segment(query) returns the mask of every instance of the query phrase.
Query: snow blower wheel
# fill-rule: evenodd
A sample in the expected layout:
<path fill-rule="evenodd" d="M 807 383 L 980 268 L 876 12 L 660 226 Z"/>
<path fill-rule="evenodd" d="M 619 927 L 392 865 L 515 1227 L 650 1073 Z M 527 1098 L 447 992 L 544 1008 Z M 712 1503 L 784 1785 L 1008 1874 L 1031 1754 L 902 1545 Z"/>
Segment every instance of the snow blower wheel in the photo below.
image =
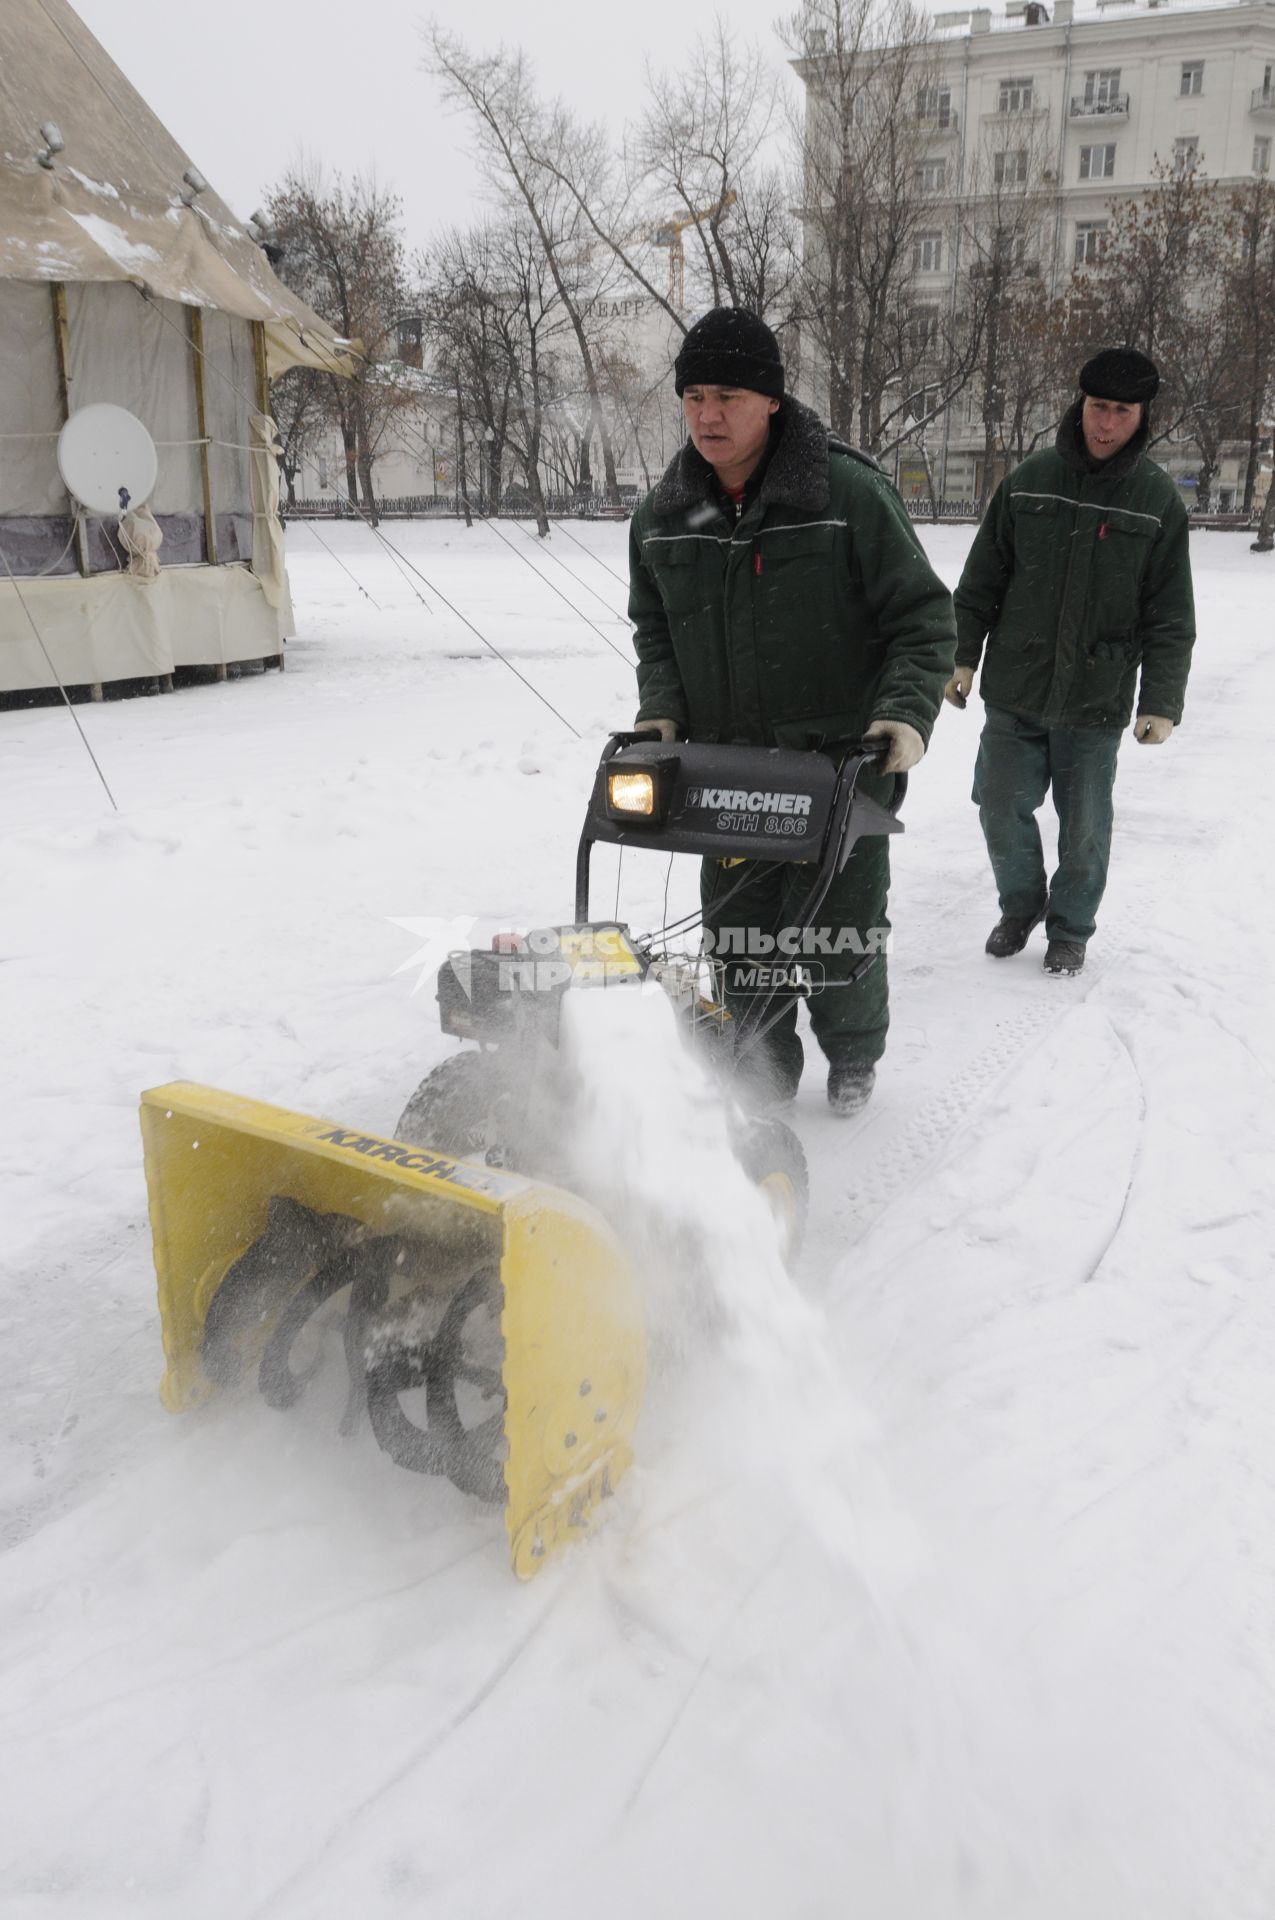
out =
<path fill-rule="evenodd" d="M 496 1105 L 505 1090 L 503 1077 L 494 1052 L 466 1050 L 441 1062 L 419 1085 L 403 1110 L 395 1129 L 395 1139 L 467 1157 L 482 1157 L 490 1142 L 488 1136 Z"/>
<path fill-rule="evenodd" d="M 789 1264 L 796 1258 L 804 1239 L 809 1201 L 809 1173 L 804 1151 L 794 1131 L 781 1120 L 754 1120 L 735 1136 L 735 1151 L 746 1174 L 768 1202 L 780 1233 L 784 1258 Z"/>

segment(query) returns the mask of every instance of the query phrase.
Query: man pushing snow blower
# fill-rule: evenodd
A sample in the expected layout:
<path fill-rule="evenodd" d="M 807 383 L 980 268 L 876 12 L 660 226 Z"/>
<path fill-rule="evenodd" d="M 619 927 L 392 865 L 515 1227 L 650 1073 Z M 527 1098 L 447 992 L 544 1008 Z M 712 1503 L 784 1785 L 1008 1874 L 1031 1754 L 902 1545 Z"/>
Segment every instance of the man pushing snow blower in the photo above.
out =
<path fill-rule="evenodd" d="M 838 1114 L 863 1106 L 886 1035 L 886 851 L 911 766 L 921 757 L 953 660 L 952 603 L 925 560 L 897 496 L 874 464 L 830 438 L 809 410 L 787 401 L 774 336 L 750 314 L 715 313 L 690 332 L 677 367 L 693 439 L 634 521 L 633 585 L 642 703 L 639 730 L 609 740 L 597 769 L 579 848 L 573 920 L 448 957 L 438 976 L 442 1030 L 466 1045 L 434 1068 L 408 1102 L 392 1138 L 182 1082 L 143 1095 L 142 1125 L 167 1371 L 161 1395 L 174 1412 L 244 1389 L 281 1412 L 339 1389 L 343 1432 L 367 1428 L 394 1462 L 502 1507 L 514 1568 L 525 1577 L 589 1527 L 630 1463 L 646 1368 L 639 1244 L 575 1174 L 567 1152 L 573 1087 L 558 1042 L 565 994 L 658 987 L 696 1040 L 736 1078 L 776 1070 L 781 1092 L 794 1092 L 801 1067 L 796 998 L 809 995 L 815 1032 L 830 1060 L 829 1099 Z M 696 855 L 703 861 L 703 951 L 678 953 L 669 926 L 650 936 L 589 917 L 589 856 L 596 842 Z M 807 1183 L 800 1143 L 783 1122 L 732 1109 L 729 1149 L 773 1210 L 790 1252 L 801 1238 Z"/>
<path fill-rule="evenodd" d="M 887 749 L 876 771 L 864 768 L 859 790 L 883 798 L 890 778 L 921 761 L 952 668 L 956 639 L 952 598 L 930 567 L 896 491 L 872 459 L 848 446 L 786 392 L 784 369 L 775 337 L 760 318 L 740 308 L 717 308 L 687 332 L 674 367 L 690 438 L 634 515 L 630 540 L 630 611 L 638 656 L 639 726 L 663 738 L 837 751 L 860 739 Z M 885 942 L 889 862 L 886 837 L 863 838 L 828 890 L 815 934 L 823 987 L 809 997 L 811 1024 L 829 1063 L 828 1099 L 834 1114 L 853 1115 L 870 1098 L 889 1023 Z M 707 856 L 701 872 L 705 927 L 716 951 L 739 956 L 726 975 L 727 1004 L 736 1005 L 747 970 L 773 956 L 777 937 L 792 938 L 795 909 L 806 883 L 798 865 L 758 863 L 743 881 L 719 858 Z M 794 1096 L 804 1062 L 794 993 L 768 1034 L 759 1094 L 778 1103 Z"/>
<path fill-rule="evenodd" d="M 464 1046 L 436 1065 L 409 1100 L 392 1138 L 182 1082 L 143 1094 L 142 1124 L 165 1355 L 164 1404 L 177 1413 L 242 1389 L 286 1413 L 325 1375 L 312 1398 L 342 1392 L 341 1431 L 367 1429 L 397 1465 L 446 1478 L 466 1493 L 502 1507 L 515 1570 L 528 1577 L 558 1548 L 582 1536 L 630 1463 L 645 1371 L 645 1328 L 634 1223 L 577 1178 L 571 1151 L 574 1085 L 559 1045 L 565 995 L 659 989 L 705 1054 L 730 1070 L 753 1055 L 790 1008 L 782 972 L 735 1011 L 726 1004 L 723 963 L 669 946 L 678 925 L 641 937 L 619 922 L 589 919 L 589 857 L 595 843 L 691 854 L 744 869 L 791 873 L 796 932 L 816 928 L 828 895 L 863 848 L 897 831 L 906 778 L 891 776 L 887 807 L 863 790 L 880 749 L 870 740 L 839 754 L 662 741 L 650 731 L 609 740 L 597 770 L 579 847 L 573 920 L 450 955 L 437 976 L 440 1026 Z M 730 1104 L 729 1150 L 768 1202 L 789 1254 L 800 1242 L 807 1193 L 801 1143 L 781 1121 L 740 1114 Z"/>

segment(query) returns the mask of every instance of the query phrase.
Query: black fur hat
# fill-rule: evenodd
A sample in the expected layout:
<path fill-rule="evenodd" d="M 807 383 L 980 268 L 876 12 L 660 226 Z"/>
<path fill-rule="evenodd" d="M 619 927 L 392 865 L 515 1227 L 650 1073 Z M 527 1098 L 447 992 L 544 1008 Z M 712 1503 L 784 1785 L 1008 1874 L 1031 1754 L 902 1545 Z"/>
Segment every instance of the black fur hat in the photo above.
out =
<path fill-rule="evenodd" d="M 1091 397 L 1126 403 L 1148 404 L 1155 396 L 1160 384 L 1160 375 L 1155 363 L 1139 350 L 1127 347 L 1102 349 L 1081 368 L 1079 383 L 1081 392 Z"/>
<path fill-rule="evenodd" d="M 784 397 L 785 381 L 784 369 L 776 337 L 760 317 L 743 308 L 720 307 L 710 310 L 687 332 L 675 361 L 675 392 L 680 396 L 688 385 L 711 385 L 748 389 L 778 400 Z"/>

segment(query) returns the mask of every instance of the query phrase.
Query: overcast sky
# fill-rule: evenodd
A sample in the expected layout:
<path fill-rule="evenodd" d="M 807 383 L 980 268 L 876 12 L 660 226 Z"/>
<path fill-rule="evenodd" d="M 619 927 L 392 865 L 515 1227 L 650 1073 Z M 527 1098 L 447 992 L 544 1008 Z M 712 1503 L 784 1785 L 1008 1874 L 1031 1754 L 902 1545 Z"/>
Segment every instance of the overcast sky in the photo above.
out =
<path fill-rule="evenodd" d="M 372 167 L 404 200 L 406 239 L 414 248 L 438 227 L 479 212 L 481 184 L 469 155 L 467 127 L 442 106 L 434 83 L 421 67 L 421 24 L 432 12 L 426 0 L 358 0 L 329 14 L 306 0 L 221 0 L 214 7 L 136 0 L 72 0 L 84 21 L 221 195 L 242 218 L 250 214 L 289 164 L 305 153 L 347 173 Z M 467 7 L 450 0 L 436 15 L 476 51 L 520 43 L 533 58 L 542 93 L 560 94 L 586 118 L 603 118 L 616 131 L 641 108 L 645 60 L 672 67 L 714 23 L 714 0 L 640 0 L 619 8 L 609 0 L 477 0 Z M 734 32 L 763 44 L 780 69 L 784 56 L 772 26 L 790 0 L 723 0 Z"/>

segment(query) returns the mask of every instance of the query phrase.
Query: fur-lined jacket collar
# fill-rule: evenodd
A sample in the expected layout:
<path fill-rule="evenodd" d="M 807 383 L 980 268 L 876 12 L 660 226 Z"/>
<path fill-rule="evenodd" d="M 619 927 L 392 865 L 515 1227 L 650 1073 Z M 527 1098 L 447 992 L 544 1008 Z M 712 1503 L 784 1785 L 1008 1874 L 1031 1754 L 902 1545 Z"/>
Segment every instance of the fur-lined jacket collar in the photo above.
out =
<path fill-rule="evenodd" d="M 876 467 L 871 458 L 848 446 L 829 430 L 813 410 L 789 396 L 774 419 L 779 429 L 761 482 L 760 499 L 763 507 L 774 505 L 806 512 L 821 512 L 828 507 L 830 496 L 828 458 L 830 451 L 842 452 Z M 674 457 L 653 492 L 652 507 L 660 517 L 682 512 L 713 499 L 714 471 L 688 440 Z"/>

